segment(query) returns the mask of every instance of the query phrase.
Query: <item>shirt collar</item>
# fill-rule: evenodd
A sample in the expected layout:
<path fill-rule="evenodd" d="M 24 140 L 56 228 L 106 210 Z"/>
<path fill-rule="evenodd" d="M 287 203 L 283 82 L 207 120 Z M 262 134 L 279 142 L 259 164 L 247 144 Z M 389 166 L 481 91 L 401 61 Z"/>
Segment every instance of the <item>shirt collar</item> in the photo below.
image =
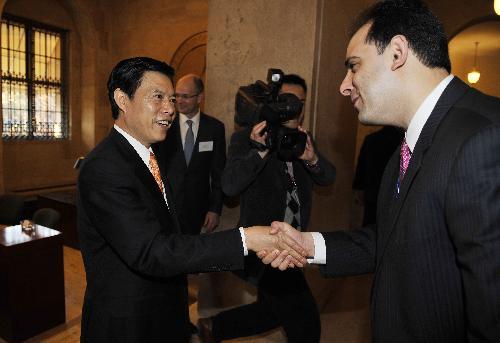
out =
<path fill-rule="evenodd" d="M 152 151 L 151 146 L 149 149 L 147 148 L 136 139 L 119 127 L 118 125 L 114 124 L 114 129 L 118 131 L 132 146 L 149 169 L 149 164 L 150 154 Z"/>
<path fill-rule="evenodd" d="M 407 130 L 405 134 L 406 138 L 406 141 L 411 152 L 413 151 L 418 140 L 420 134 L 425 124 L 433 110 L 437 102 L 444 91 L 453 78 L 454 76 L 450 74 L 439 83 L 434 89 L 426 98 L 422 103 L 415 114 L 411 120 Z"/>
<path fill-rule="evenodd" d="M 193 121 L 193 125 L 196 127 L 197 127 L 200 121 L 200 110 L 198 110 L 197 114 L 192 117 L 193 118 L 188 118 L 185 114 L 181 113 L 179 113 L 179 121 L 180 125 L 185 126 L 186 121 L 190 119 L 191 120 Z"/>

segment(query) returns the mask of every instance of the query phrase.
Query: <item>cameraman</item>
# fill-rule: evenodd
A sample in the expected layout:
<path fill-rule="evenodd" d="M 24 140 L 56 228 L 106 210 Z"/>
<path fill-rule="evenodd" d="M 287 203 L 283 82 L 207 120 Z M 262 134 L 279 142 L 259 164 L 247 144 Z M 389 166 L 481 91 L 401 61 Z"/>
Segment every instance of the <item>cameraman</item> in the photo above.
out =
<path fill-rule="evenodd" d="M 272 221 L 283 220 L 302 230 L 306 229 L 310 217 L 313 183 L 325 186 L 333 183 L 335 178 L 335 167 L 318 153 L 309 134 L 305 150 L 299 158 L 287 163 L 277 158 L 276 152 L 267 150 L 258 151 L 255 142 L 266 145 L 265 121 L 254 126 L 234 133 L 231 139 L 228 154 L 228 161 L 222 174 L 222 189 L 229 196 L 240 194 L 241 201 L 239 225 L 270 225 Z M 315 301 L 303 274 L 300 269 L 288 269 L 285 273 L 264 265 L 253 255 L 246 258 L 244 276 L 246 280 L 257 285 L 258 295 L 256 302 L 226 311 L 220 313 L 212 318 L 200 320 L 200 328 L 208 343 L 210 331 L 214 341 L 254 335 L 282 326 L 289 342 L 319 342 L 321 329 L 319 313 Z M 307 86 L 303 78 L 293 75 L 284 75 L 280 93 L 291 93 L 304 103 L 306 99 Z M 304 117 L 304 105 L 299 116 L 282 124 L 283 126 L 305 132 L 300 126 Z"/>

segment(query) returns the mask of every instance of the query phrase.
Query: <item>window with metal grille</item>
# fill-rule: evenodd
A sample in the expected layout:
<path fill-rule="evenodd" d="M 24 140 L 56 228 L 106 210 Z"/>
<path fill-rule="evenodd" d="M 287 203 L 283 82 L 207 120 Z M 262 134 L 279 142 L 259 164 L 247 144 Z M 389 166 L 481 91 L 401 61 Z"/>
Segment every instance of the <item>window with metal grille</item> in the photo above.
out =
<path fill-rule="evenodd" d="M 4 14 L 1 23 L 1 51 L 2 105 L 3 127 L 2 135 L 4 139 L 50 140 L 66 138 L 68 134 L 68 121 L 65 97 L 65 81 L 64 72 L 65 68 L 64 47 L 66 30 L 51 27 L 21 18 Z"/>

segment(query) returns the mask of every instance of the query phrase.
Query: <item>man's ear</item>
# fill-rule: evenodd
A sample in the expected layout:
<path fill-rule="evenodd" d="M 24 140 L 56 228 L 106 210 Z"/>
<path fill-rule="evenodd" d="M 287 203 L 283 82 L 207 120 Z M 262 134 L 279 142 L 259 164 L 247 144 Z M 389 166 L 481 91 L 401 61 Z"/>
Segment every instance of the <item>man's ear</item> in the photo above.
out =
<path fill-rule="evenodd" d="M 204 92 L 202 92 L 197 96 L 198 102 L 197 100 L 198 104 L 199 105 L 203 102 L 204 98 Z"/>
<path fill-rule="evenodd" d="M 392 56 L 391 70 L 394 71 L 403 66 L 406 62 L 408 57 L 409 49 L 408 42 L 405 36 L 401 35 L 395 35 L 391 40 L 388 47 Z"/>
<path fill-rule="evenodd" d="M 120 88 L 118 88 L 114 90 L 113 96 L 116 103 L 122 112 L 125 112 L 126 106 L 128 99 L 128 98 L 127 94 L 123 92 Z"/>

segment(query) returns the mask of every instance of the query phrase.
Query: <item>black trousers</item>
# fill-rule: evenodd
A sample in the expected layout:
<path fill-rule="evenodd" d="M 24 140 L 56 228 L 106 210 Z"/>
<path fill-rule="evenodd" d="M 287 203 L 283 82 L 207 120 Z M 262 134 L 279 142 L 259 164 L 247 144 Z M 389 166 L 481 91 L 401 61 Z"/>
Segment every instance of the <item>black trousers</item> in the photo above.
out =
<path fill-rule="evenodd" d="M 320 318 L 316 303 L 301 270 L 295 269 L 288 270 L 283 272 L 267 266 L 258 284 L 258 296 L 256 302 L 219 313 L 213 318 L 212 327 L 213 336 L 217 342 L 223 340 L 254 335 L 282 326 L 286 334 L 288 342 L 307 343 L 318 343 L 320 339 L 321 327 Z"/>

